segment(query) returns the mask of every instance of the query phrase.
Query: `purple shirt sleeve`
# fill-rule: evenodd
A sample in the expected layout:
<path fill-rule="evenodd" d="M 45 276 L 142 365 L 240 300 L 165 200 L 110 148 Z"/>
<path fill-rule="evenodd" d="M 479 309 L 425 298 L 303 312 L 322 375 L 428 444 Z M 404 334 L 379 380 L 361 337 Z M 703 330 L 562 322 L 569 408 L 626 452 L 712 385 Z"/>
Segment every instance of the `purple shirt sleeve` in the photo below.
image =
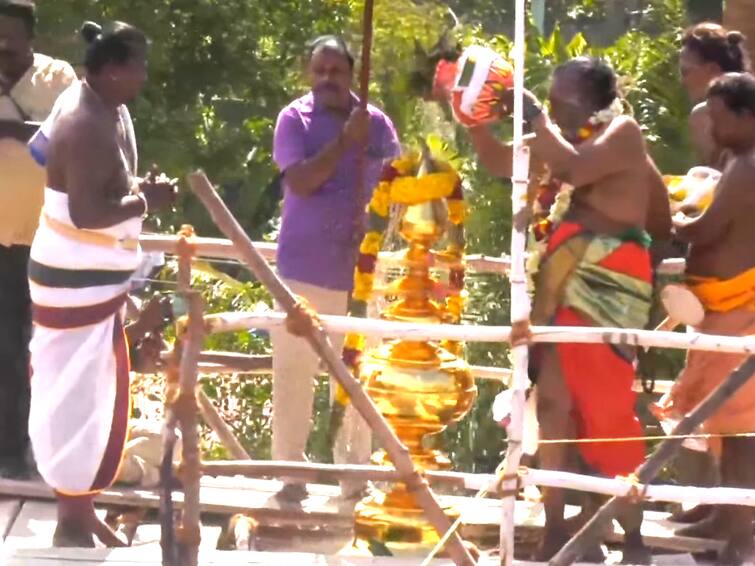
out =
<path fill-rule="evenodd" d="M 301 117 L 295 109 L 291 107 L 287 107 L 279 114 L 274 134 L 273 153 L 273 158 L 281 172 L 285 172 L 291 166 L 302 161 L 306 158 L 305 146 L 304 145 L 305 135 L 304 126 Z"/>
<path fill-rule="evenodd" d="M 401 148 L 397 133 L 391 120 L 387 115 L 383 114 L 384 126 L 383 130 L 382 141 L 383 159 L 393 159 L 399 157 L 401 153 Z"/>

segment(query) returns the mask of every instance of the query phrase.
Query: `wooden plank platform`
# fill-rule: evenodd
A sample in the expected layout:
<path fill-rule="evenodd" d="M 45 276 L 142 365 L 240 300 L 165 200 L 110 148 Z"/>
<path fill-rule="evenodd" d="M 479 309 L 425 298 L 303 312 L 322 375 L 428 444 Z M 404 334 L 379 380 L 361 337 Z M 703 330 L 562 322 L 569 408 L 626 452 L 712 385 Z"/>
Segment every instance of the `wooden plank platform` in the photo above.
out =
<path fill-rule="evenodd" d="M 415 558 L 358 557 L 354 556 L 329 556 L 307 553 L 225 552 L 202 552 L 200 556 L 200 564 L 210 566 L 235 566 L 239 565 L 268 566 L 419 566 L 421 559 Z M 41 566 L 68 565 L 91 566 L 95 565 L 120 566 L 132 566 L 138 564 L 144 566 L 161 566 L 159 554 L 136 549 L 94 550 L 59 550 L 37 551 L 24 550 L 5 555 L 2 563 L 7 566 Z M 653 563 L 657 566 L 697 566 L 695 560 L 689 555 L 675 555 L 673 556 L 656 556 Z M 497 556 L 488 555 L 482 557 L 477 566 L 497 566 L 499 562 Z M 453 562 L 447 559 L 438 559 L 431 562 L 432 566 L 453 566 Z M 515 566 L 545 566 L 544 563 L 514 561 Z M 587 566 L 580 562 L 575 566 Z"/>
<path fill-rule="evenodd" d="M 159 526 L 153 523 L 141 525 L 137 531 L 133 546 L 125 549 L 57 549 L 49 548 L 56 519 L 55 505 L 51 502 L 35 501 L 6 501 L 6 507 L 22 506 L 12 524 L 4 545 L 0 549 L 0 564 L 12 566 L 92 565 L 99 564 L 114 566 L 136 565 L 155 566 L 160 565 Z M 421 562 L 421 556 L 389 558 L 363 556 L 350 545 L 350 537 L 324 535 L 308 540 L 293 534 L 273 540 L 259 541 L 262 552 L 224 552 L 213 549 L 220 532 L 220 527 L 203 526 L 200 553 L 200 564 L 225 565 L 246 564 L 262 566 L 276 566 L 280 564 L 293 564 L 305 566 L 415 566 Z M 690 555 L 656 556 L 654 562 L 658 566 L 691 566 L 695 563 Z M 529 525 L 537 525 L 541 520 L 540 509 L 522 506 L 519 514 L 529 513 Z M 497 558 L 491 551 L 480 564 L 485 566 L 498 564 Z M 450 560 L 439 559 L 433 562 L 433 566 L 451 566 Z M 609 564 L 617 562 L 620 553 L 613 552 L 609 558 Z M 534 563 L 518 561 L 519 566 L 539 566 Z M 264 552 L 267 548 L 277 552 Z M 105 513 L 101 507 L 97 512 Z"/>
<path fill-rule="evenodd" d="M 285 543 L 293 536 L 302 540 L 323 538 L 326 533 L 329 540 L 340 540 L 347 543 L 353 524 L 353 502 L 342 501 L 338 486 L 308 484 L 309 497 L 298 507 L 281 509 L 273 497 L 282 485 L 279 481 L 229 477 L 220 478 L 204 477 L 202 481 L 201 502 L 203 513 L 228 516 L 237 513 L 249 513 L 261 523 L 261 534 L 270 539 L 270 549 L 285 550 Z M 463 523 L 461 535 L 485 546 L 496 544 L 500 519 L 500 501 L 496 499 L 482 499 L 454 496 L 440 496 L 441 503 L 455 506 L 461 513 Z M 642 531 L 647 543 L 651 547 L 681 552 L 696 553 L 719 549 L 720 543 L 714 541 L 676 537 L 672 533 L 679 526 L 668 521 L 668 513 L 646 512 Z M 156 508 L 160 505 L 157 491 L 113 488 L 103 492 L 98 499 L 98 505 Z M 538 536 L 544 524 L 543 504 L 518 501 L 516 507 L 517 539 L 529 543 Z M 39 482 L 24 482 L 1 480 L 0 495 L 8 495 L 35 500 L 50 501 L 54 498 L 48 487 Z M 621 542 L 623 533 L 616 523 L 608 542 Z M 568 507 L 566 515 L 578 513 L 578 507 Z M 176 492 L 175 499 L 180 507 L 181 494 Z M 33 514 L 31 506 L 23 517 Z M 282 531 L 281 536 L 274 535 L 274 531 Z M 50 546 L 51 530 L 46 545 Z M 215 544 L 218 536 L 209 539 Z M 277 537 L 283 544 L 275 543 Z M 329 547 L 328 552 L 336 550 Z"/>
<path fill-rule="evenodd" d="M 205 566 L 231 566 L 242 565 L 271 566 L 417 566 L 421 559 L 410 559 L 369 557 L 344 557 L 302 553 L 226 552 L 216 551 L 200 553 L 199 563 Z M 65 564 L 86 566 L 98 564 L 105 564 L 109 566 L 132 566 L 138 564 L 144 566 L 161 566 L 159 553 L 133 549 L 95 550 L 61 549 L 46 551 L 19 551 L 5 556 L 3 564 L 7 566 L 52 566 L 56 564 Z M 432 562 L 432 566 L 454 566 L 451 560 L 437 560 Z M 480 564 L 491 566 L 495 563 L 491 558 Z"/>
<path fill-rule="evenodd" d="M 21 510 L 22 504 L 20 500 L 8 498 L 10 499 L 0 499 L 0 546 L 1 546 Z"/>

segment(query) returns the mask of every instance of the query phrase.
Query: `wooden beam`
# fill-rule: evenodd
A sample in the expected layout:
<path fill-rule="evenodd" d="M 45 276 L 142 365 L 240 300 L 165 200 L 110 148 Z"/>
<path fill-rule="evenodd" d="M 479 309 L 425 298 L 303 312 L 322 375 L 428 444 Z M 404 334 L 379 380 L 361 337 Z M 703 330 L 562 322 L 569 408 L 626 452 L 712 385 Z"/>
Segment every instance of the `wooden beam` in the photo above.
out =
<path fill-rule="evenodd" d="M 353 526 L 353 514 L 342 506 L 339 499 L 340 490 L 337 486 L 308 484 L 309 498 L 304 501 L 301 508 L 279 509 L 272 496 L 283 485 L 278 481 L 203 477 L 201 487 L 202 513 L 226 515 L 248 513 L 269 532 L 289 532 L 293 529 L 301 529 L 310 532 L 348 532 Z M 500 500 L 450 496 L 440 496 L 441 504 L 459 509 L 463 519 L 462 533 L 466 536 L 494 539 L 500 522 Z M 642 532 L 649 546 L 677 551 L 698 553 L 718 549 L 721 544 L 715 541 L 674 537 L 673 532 L 679 525 L 670 522 L 666 513 L 646 512 Z M 157 508 L 159 504 L 158 491 L 132 488 L 110 488 L 99 495 L 96 501 L 99 506 L 115 506 L 121 508 Z M 544 523 L 543 504 L 517 501 L 516 506 L 518 537 L 531 539 L 539 537 Z M 54 494 L 43 482 L 31 482 L 0 480 L 0 493 L 10 493 L 17 498 L 46 500 L 54 503 Z M 619 543 L 623 540 L 621 532 L 617 530 L 609 536 L 608 541 Z M 178 510 L 184 505 L 179 492 L 174 495 Z M 567 506 L 567 516 L 578 514 L 579 508 Z"/>
<path fill-rule="evenodd" d="M 683 333 L 649 330 L 639 330 L 616 328 L 531 326 L 531 343 L 617 344 L 638 347 L 656 347 L 687 350 L 748 354 L 755 353 L 755 336 L 725 336 L 691 332 Z M 375 319 L 369 319 L 322 314 L 317 317 L 325 331 L 338 334 L 354 332 L 381 338 L 402 338 L 408 340 L 442 340 L 488 342 L 509 342 L 511 333 L 511 326 L 485 326 L 413 323 Z M 284 327 L 286 318 L 286 313 L 265 311 L 261 312 L 233 312 L 212 314 L 205 317 L 208 332 L 213 333 L 241 331 L 254 328 L 270 329 Z"/>
<path fill-rule="evenodd" d="M 221 443 L 229 452 L 234 459 L 241 460 L 251 460 L 251 456 L 249 455 L 231 429 L 218 412 L 211 400 L 201 388 L 197 388 L 197 399 L 199 406 L 200 413 L 205 421 L 212 429 L 218 437 Z"/>
<path fill-rule="evenodd" d="M 196 237 L 194 241 L 195 251 L 197 257 L 233 260 L 239 261 L 241 258 L 239 253 L 228 239 Z M 469 272 L 496 274 L 506 276 L 510 269 L 510 260 L 509 256 L 495 257 L 480 254 L 465 255 L 465 265 Z M 152 234 L 142 234 L 139 239 L 142 249 L 146 251 L 176 254 L 178 247 L 178 237 L 170 235 Z M 676 275 L 684 273 L 686 266 L 684 258 L 672 258 L 664 261 L 659 268 L 659 273 L 666 275 Z M 255 249 L 268 261 L 275 261 L 277 250 L 277 244 L 265 242 L 253 242 Z M 379 259 L 389 265 L 399 266 L 403 259 L 403 252 L 380 252 Z M 438 261 L 436 267 L 443 267 L 443 263 Z"/>
<path fill-rule="evenodd" d="M 272 356 L 243 354 L 230 352 L 207 351 L 200 354 L 199 372 L 208 374 L 219 373 L 240 373 L 264 375 L 272 373 Z M 469 367 L 476 379 L 498 381 L 506 385 L 510 382 L 512 371 L 508 368 L 503 368 L 473 365 Z M 669 392 L 674 382 L 670 380 L 655 381 L 654 394 L 662 395 Z M 643 385 L 641 380 L 635 380 L 633 387 L 634 392 L 643 392 Z M 171 352 L 162 352 L 163 359 L 168 359 Z"/>

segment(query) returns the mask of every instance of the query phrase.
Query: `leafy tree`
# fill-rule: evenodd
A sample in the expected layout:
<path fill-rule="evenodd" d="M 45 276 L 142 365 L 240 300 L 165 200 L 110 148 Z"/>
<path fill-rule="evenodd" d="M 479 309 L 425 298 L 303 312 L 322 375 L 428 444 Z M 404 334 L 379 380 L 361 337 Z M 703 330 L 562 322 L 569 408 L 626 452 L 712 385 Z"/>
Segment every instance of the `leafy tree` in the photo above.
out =
<path fill-rule="evenodd" d="M 85 18 L 100 21 L 124 20 L 144 30 L 154 44 L 150 58 L 150 80 L 144 96 L 135 104 L 133 112 L 142 155 L 142 166 L 155 161 L 170 174 L 181 177 L 192 169 L 203 168 L 214 181 L 221 185 L 225 197 L 249 233 L 258 238 L 269 229 L 268 221 L 274 214 L 278 196 L 267 188 L 275 173 L 270 154 L 274 122 L 278 112 L 301 88 L 301 64 L 306 42 L 316 35 L 343 29 L 350 8 L 339 0 L 313 0 L 305 3 L 292 0 L 69 0 L 62 2 L 43 0 L 39 5 L 40 36 L 48 39 L 42 43 L 51 54 L 59 54 L 73 61 L 81 61 L 83 47 L 74 32 Z M 175 214 L 165 218 L 164 228 L 169 229 L 182 222 L 193 223 L 202 234 L 214 233 L 214 228 L 197 202 L 185 193 Z"/>

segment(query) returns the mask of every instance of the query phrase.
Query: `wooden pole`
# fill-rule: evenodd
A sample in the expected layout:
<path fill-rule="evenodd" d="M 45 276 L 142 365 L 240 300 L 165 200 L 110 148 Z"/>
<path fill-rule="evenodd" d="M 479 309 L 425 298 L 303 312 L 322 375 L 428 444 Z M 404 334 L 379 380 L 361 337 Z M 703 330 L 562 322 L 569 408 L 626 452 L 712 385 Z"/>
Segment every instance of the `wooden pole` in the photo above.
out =
<path fill-rule="evenodd" d="M 214 364 L 232 367 L 239 372 L 245 372 L 254 373 L 259 371 L 263 371 L 269 373 L 272 367 L 272 356 L 243 354 L 232 352 L 221 352 L 208 351 L 200 353 L 200 363 Z"/>
<path fill-rule="evenodd" d="M 187 225 L 181 228 L 176 249 L 178 256 L 178 292 L 186 307 L 188 315 L 185 325 L 177 324 L 177 341 L 172 362 L 169 367 L 166 389 L 166 421 L 164 433 L 165 452 L 162 463 L 163 485 L 161 490 L 162 506 L 164 512 L 161 537 L 164 563 L 173 566 L 197 566 L 200 540 L 200 502 L 199 493 L 201 476 L 196 392 L 198 359 L 204 342 L 204 316 L 201 296 L 191 289 L 191 269 L 194 252 L 192 242 L 195 230 Z M 181 466 L 178 474 L 182 482 L 184 494 L 181 523 L 177 529 L 173 530 L 172 503 L 172 493 L 173 479 L 167 477 L 169 460 L 172 464 L 176 425 L 181 429 L 183 446 Z"/>
<path fill-rule="evenodd" d="M 369 89 L 373 32 L 374 0 L 365 0 L 363 12 L 363 20 L 359 96 L 359 107 L 363 112 L 367 110 L 369 99 Z M 365 142 L 357 151 L 356 172 L 356 208 L 353 221 L 353 235 L 356 242 L 360 242 L 364 229 L 365 207 L 367 203 L 365 198 L 366 190 L 364 177 L 367 146 L 369 142 Z"/>
<path fill-rule="evenodd" d="M 512 327 L 528 328 L 529 324 L 530 304 L 527 288 L 527 277 L 525 265 L 525 256 L 528 222 L 527 199 L 530 154 L 523 138 L 523 102 L 525 51 L 525 19 L 526 15 L 525 0 L 516 0 L 515 8 L 514 59 L 514 87 L 512 205 L 511 269 L 509 276 L 511 288 L 511 319 Z M 520 483 L 517 473 L 521 459 L 526 391 L 530 383 L 528 373 L 528 345 L 522 344 L 512 346 L 513 366 L 511 417 L 507 430 L 508 445 L 504 463 L 503 479 L 501 486 L 503 493 L 500 533 L 500 565 L 511 566 L 514 558 L 515 502 Z"/>
<path fill-rule="evenodd" d="M 201 415 L 205 421 L 217 435 L 221 443 L 229 452 L 232 457 L 237 460 L 251 460 L 251 456 L 246 451 L 231 429 L 223 419 L 213 404 L 212 401 L 201 388 L 197 388 L 197 398 Z"/>
<path fill-rule="evenodd" d="M 730 398 L 748 381 L 755 371 L 755 356 L 749 356 L 745 361 L 676 426 L 672 434 L 676 436 L 689 435 L 715 413 L 724 402 Z M 582 556 L 587 547 L 600 537 L 606 524 L 614 518 L 621 501 L 619 497 L 612 497 L 588 522 L 550 561 L 550 566 L 566 566 L 571 564 Z M 662 469 L 666 462 L 674 456 L 681 446 L 683 439 L 675 438 L 664 441 L 650 457 L 635 471 L 639 484 L 646 484 L 653 480 Z"/>
<path fill-rule="evenodd" d="M 201 257 L 232 260 L 239 260 L 238 254 L 232 243 L 226 239 L 216 238 L 196 237 L 192 241 L 196 257 Z M 178 254 L 181 240 L 180 236 L 157 234 L 142 234 L 139 239 L 139 244 L 145 252 L 161 252 L 169 254 Z M 274 261 L 277 250 L 277 244 L 262 242 L 254 242 L 255 247 L 267 259 Z"/>
<path fill-rule="evenodd" d="M 235 260 L 241 259 L 238 252 L 227 239 L 198 237 L 193 240 L 196 257 Z M 509 256 L 497 257 L 492 257 L 479 254 L 472 254 L 464 257 L 465 264 L 468 271 L 479 273 L 488 273 L 506 276 L 510 269 L 510 260 Z M 173 235 L 151 234 L 146 234 L 139 237 L 139 243 L 144 251 L 160 252 L 176 255 L 179 238 Z M 659 268 L 659 273 L 666 275 L 675 275 L 684 273 L 686 264 L 684 258 L 671 258 L 663 261 Z M 268 242 L 253 242 L 254 247 L 269 261 L 274 261 L 277 253 L 277 244 Z M 402 262 L 402 252 L 381 251 L 379 255 L 379 262 L 397 266 Z M 440 269 L 446 266 L 439 259 L 434 267 Z"/>
<path fill-rule="evenodd" d="M 161 525 L 161 542 L 163 566 L 183 566 L 176 529 L 172 493 L 174 485 L 173 460 L 177 436 L 177 428 L 180 424 L 180 414 L 175 403 L 181 394 L 182 364 L 184 349 L 183 336 L 181 336 L 181 326 L 176 324 L 177 334 L 176 344 L 169 358 L 166 374 L 165 397 L 165 421 L 163 429 L 163 452 L 160 471 L 161 479 L 160 497 Z M 192 250 L 188 240 L 193 237 L 193 229 L 182 227 L 175 239 L 175 251 L 178 255 L 178 273 L 177 280 L 180 293 L 184 300 L 186 295 L 191 289 L 191 276 Z"/>
<path fill-rule="evenodd" d="M 724 336 L 699 333 L 685 333 L 594 327 L 569 327 L 531 326 L 530 342 L 537 343 L 622 344 L 637 347 L 656 347 L 715 352 L 748 354 L 755 353 L 755 336 Z M 447 340 L 458 341 L 503 342 L 509 341 L 511 334 L 511 326 L 486 326 L 412 323 L 328 315 L 320 315 L 320 320 L 326 331 L 333 333 L 346 333 L 355 332 L 379 338 L 402 338 L 408 340 Z M 284 327 L 286 315 L 279 312 L 249 313 L 239 312 L 235 313 L 219 313 L 206 316 L 207 330 L 211 333 L 231 332 L 254 328 L 261 329 Z"/>
<path fill-rule="evenodd" d="M 383 466 L 363 465 L 327 464 L 303 462 L 271 461 L 219 461 L 203 462 L 202 469 L 206 476 L 242 476 L 254 478 L 294 477 L 307 483 L 321 484 L 344 480 L 400 483 L 401 478 L 395 468 Z M 522 486 L 545 486 L 622 497 L 637 489 L 637 485 L 624 478 L 606 478 L 553 470 L 544 470 L 520 468 L 519 474 Z M 739 505 L 755 507 L 755 489 L 720 487 L 702 487 L 654 484 L 643 487 L 646 501 L 687 502 L 717 505 Z M 443 485 L 476 492 L 485 490 L 495 494 L 498 477 L 494 474 L 479 474 L 426 470 L 425 476 L 431 485 Z"/>
<path fill-rule="evenodd" d="M 176 421 L 172 411 L 168 410 L 166 416 L 166 420 L 163 426 L 163 451 L 160 470 L 160 503 L 159 508 L 161 531 L 161 536 L 160 540 L 163 566 L 179 566 L 175 536 L 174 515 L 174 508 L 172 494 L 174 483 L 173 461 L 175 448 L 177 440 L 176 429 Z M 180 357 L 179 350 L 175 350 L 175 361 L 172 365 L 177 371 Z"/>
<path fill-rule="evenodd" d="M 241 476 L 255 478 L 293 477 L 307 483 L 320 484 L 344 480 L 382 482 L 401 482 L 401 477 L 395 469 L 390 467 L 340 464 L 336 465 L 305 462 L 267 461 L 250 461 L 213 461 L 203 462 L 202 467 L 204 474 L 210 476 Z"/>
<path fill-rule="evenodd" d="M 365 0 L 363 15 L 363 23 L 362 46 L 360 78 L 360 106 L 364 111 L 367 108 L 369 96 L 369 89 L 371 62 L 371 56 L 373 37 L 373 26 L 374 0 Z"/>
<path fill-rule="evenodd" d="M 207 351 L 200 354 L 199 367 L 200 374 L 229 374 L 238 373 L 262 375 L 268 375 L 272 373 L 272 356 L 243 354 L 232 352 Z M 470 366 L 470 370 L 476 379 L 496 381 L 502 383 L 506 386 L 510 385 L 513 374 L 512 370 L 505 368 L 500 368 L 489 366 Z M 669 392 L 673 382 L 668 380 L 655 381 L 654 394 L 662 395 Z M 643 392 L 642 380 L 635 380 L 633 388 L 635 392 Z M 171 351 L 163 351 L 161 357 L 165 360 L 170 360 Z"/>
<path fill-rule="evenodd" d="M 355 408 L 370 426 L 404 480 L 409 490 L 414 493 L 418 503 L 424 510 L 430 523 L 434 526 L 441 536 L 451 527 L 452 523 L 443 511 L 428 485 L 415 468 L 407 449 L 400 441 L 356 379 L 351 375 L 342 360 L 340 354 L 335 351 L 327 335 L 319 325 L 314 325 L 304 337 L 323 360 L 330 373 L 347 392 Z M 295 297 L 256 250 L 244 231 L 225 205 L 204 174 L 197 172 L 189 176 L 189 184 L 207 209 L 218 227 L 237 247 L 244 261 L 261 283 L 267 288 L 284 311 L 289 314 L 296 312 L 297 304 Z M 474 561 L 458 536 L 454 535 L 450 540 L 448 550 L 456 564 L 468 566 L 473 565 Z"/>
<path fill-rule="evenodd" d="M 196 395 L 198 358 L 201 351 L 204 339 L 203 306 L 201 296 L 195 292 L 184 293 L 189 316 L 181 362 L 181 374 L 179 394 L 173 403 L 173 410 L 177 416 L 182 435 L 183 446 L 181 466 L 179 476 L 182 482 L 184 494 L 184 505 L 182 513 L 181 524 L 176 533 L 180 566 L 198 566 L 198 549 L 201 541 L 200 518 L 200 493 L 201 461 L 199 447 L 198 416 Z"/>

